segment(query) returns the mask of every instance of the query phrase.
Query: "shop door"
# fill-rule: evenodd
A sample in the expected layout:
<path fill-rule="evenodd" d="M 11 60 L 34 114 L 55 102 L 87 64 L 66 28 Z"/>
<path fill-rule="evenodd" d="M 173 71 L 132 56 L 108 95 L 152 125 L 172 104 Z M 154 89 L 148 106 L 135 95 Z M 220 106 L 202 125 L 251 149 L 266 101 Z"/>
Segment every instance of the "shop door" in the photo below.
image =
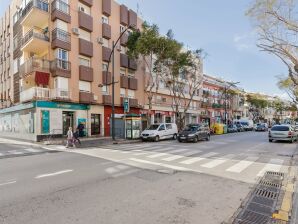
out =
<path fill-rule="evenodd" d="M 73 129 L 74 125 L 74 114 L 73 112 L 69 112 L 63 111 L 63 135 L 67 135 L 67 134 L 69 127 L 72 127 Z"/>
<path fill-rule="evenodd" d="M 99 135 L 100 133 L 100 114 L 91 114 L 91 135 Z"/>

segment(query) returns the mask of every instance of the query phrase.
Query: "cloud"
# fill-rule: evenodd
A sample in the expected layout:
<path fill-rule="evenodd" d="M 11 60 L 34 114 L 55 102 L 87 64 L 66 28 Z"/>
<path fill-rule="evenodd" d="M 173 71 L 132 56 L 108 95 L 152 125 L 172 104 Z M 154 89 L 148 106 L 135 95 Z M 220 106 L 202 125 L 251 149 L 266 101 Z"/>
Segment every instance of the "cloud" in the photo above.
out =
<path fill-rule="evenodd" d="M 233 42 L 235 47 L 238 51 L 244 51 L 252 49 L 255 45 L 254 44 L 253 37 L 254 35 L 252 31 L 251 33 L 239 34 L 235 34 L 233 38 Z"/>

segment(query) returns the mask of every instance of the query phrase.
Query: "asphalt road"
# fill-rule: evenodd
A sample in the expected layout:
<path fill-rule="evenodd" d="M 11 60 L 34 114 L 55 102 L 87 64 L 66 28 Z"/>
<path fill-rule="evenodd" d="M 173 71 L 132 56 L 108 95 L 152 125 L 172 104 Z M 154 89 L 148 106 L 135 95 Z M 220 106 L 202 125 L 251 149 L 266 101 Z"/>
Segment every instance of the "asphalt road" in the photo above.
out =
<path fill-rule="evenodd" d="M 0 158 L 0 224 L 53 224 L 71 224 L 75 223 L 86 224 L 90 223 L 113 224 L 125 223 L 134 224 L 150 224 L 154 223 L 171 224 L 187 224 L 191 223 L 214 224 L 220 223 L 230 217 L 240 205 L 242 199 L 246 197 L 253 185 L 266 170 L 272 170 L 286 172 L 290 163 L 290 155 L 296 153 L 296 144 L 282 143 L 268 143 L 267 133 L 255 133 L 251 132 L 212 137 L 211 142 L 187 143 L 180 143 L 173 141 L 152 142 L 136 144 L 103 146 L 99 148 L 90 148 L 66 150 L 62 147 L 51 146 L 46 150 L 33 145 L 25 145 L 16 141 L 7 142 L 0 139 L 0 152 L 15 156 Z M 29 148 L 42 151 L 29 154 L 14 154 L 10 152 L 22 152 Z"/>

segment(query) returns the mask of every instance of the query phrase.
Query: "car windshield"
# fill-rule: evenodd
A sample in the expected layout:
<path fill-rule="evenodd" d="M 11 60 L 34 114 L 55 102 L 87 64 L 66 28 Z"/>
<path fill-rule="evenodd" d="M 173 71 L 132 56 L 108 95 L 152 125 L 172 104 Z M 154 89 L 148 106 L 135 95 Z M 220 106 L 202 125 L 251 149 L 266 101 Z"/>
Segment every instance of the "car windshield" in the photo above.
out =
<path fill-rule="evenodd" d="M 240 122 L 242 126 L 243 125 L 248 126 L 249 125 L 248 122 Z"/>
<path fill-rule="evenodd" d="M 160 125 L 159 124 L 156 124 L 152 125 L 148 128 L 146 129 L 149 130 L 157 130 Z"/>
<path fill-rule="evenodd" d="M 274 131 L 289 131 L 289 126 L 274 126 L 274 128 L 273 126 L 271 130 Z"/>
<path fill-rule="evenodd" d="M 196 130 L 200 127 L 198 126 L 193 125 L 189 125 L 185 127 L 184 130 L 185 131 L 198 131 Z"/>

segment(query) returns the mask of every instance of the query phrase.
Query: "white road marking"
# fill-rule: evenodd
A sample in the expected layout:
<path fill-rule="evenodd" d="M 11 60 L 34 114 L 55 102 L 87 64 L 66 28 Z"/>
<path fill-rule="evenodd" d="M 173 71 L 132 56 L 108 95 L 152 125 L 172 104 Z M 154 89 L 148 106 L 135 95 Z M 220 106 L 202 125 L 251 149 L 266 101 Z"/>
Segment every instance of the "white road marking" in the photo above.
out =
<path fill-rule="evenodd" d="M 150 154 L 150 152 L 142 152 L 138 153 L 132 154 L 138 156 L 140 155 L 143 155 Z"/>
<path fill-rule="evenodd" d="M 153 165 L 160 166 L 168 168 L 175 170 L 184 171 L 191 171 L 191 170 L 184 167 L 176 166 L 165 164 L 154 162 L 149 161 L 145 160 L 143 160 L 135 158 L 131 158 L 129 159 L 135 162 L 147 164 Z"/>
<path fill-rule="evenodd" d="M 219 153 L 211 152 L 206 154 L 205 154 L 200 157 L 197 157 L 185 160 L 185 161 L 180 162 L 181 164 L 185 164 L 189 165 L 194 163 L 205 159 L 218 154 Z"/>
<path fill-rule="evenodd" d="M 171 147 L 163 147 L 163 148 L 153 151 L 156 152 L 161 152 L 173 150 L 172 149 Z M 161 147 L 162 147 L 162 146 L 161 145 Z"/>
<path fill-rule="evenodd" d="M 110 168 L 106 168 L 105 171 L 110 174 L 117 173 L 118 171 L 119 170 L 114 167 L 108 167 Z"/>
<path fill-rule="evenodd" d="M 72 172 L 74 170 L 69 170 L 71 169 L 67 170 L 64 170 L 53 173 L 43 174 L 39 175 L 35 177 L 37 179 L 47 177 L 59 175 L 66 173 Z"/>
<path fill-rule="evenodd" d="M 120 170 L 124 170 L 130 168 L 129 166 L 123 165 L 119 164 L 121 165 L 117 165 L 116 168 Z"/>
<path fill-rule="evenodd" d="M 225 170 L 229 172 L 239 173 L 243 171 L 243 170 L 247 168 L 251 165 L 257 160 L 260 158 L 258 157 L 247 157 L 246 159 L 239 162 L 232 166 Z"/>
<path fill-rule="evenodd" d="M 3 156 L 5 155 L 2 153 L 0 153 L 0 157 Z"/>
<path fill-rule="evenodd" d="M 184 153 L 181 155 L 176 155 L 166 158 L 165 158 L 161 160 L 168 161 L 172 161 L 183 158 L 189 156 L 200 153 L 203 151 L 197 150 L 196 151 L 192 151 Z"/>
<path fill-rule="evenodd" d="M 10 154 L 17 155 L 21 155 L 25 153 L 23 152 L 22 152 L 15 150 L 11 150 L 7 152 Z"/>
<path fill-rule="evenodd" d="M 27 149 L 22 149 L 28 152 L 35 153 L 41 152 L 41 150 L 30 148 L 25 148 Z"/>
<path fill-rule="evenodd" d="M 150 158 L 154 158 L 161 157 L 169 154 L 165 153 L 158 153 L 156 154 L 154 154 L 146 157 Z"/>
<path fill-rule="evenodd" d="M 222 164 L 228 160 L 229 159 L 233 158 L 236 155 L 230 154 L 226 156 L 224 156 L 224 157 L 212 160 L 211 161 L 201 165 L 202 167 L 207 168 L 213 168 Z"/>
<path fill-rule="evenodd" d="M 7 181 L 9 182 L 1 183 L 0 182 L 0 186 L 2 186 L 16 183 L 18 181 Z"/>
<path fill-rule="evenodd" d="M 268 164 L 267 163 L 264 167 L 257 175 L 259 177 L 264 175 L 266 171 L 268 171 L 279 172 L 284 161 L 285 160 L 277 159 L 271 159 Z"/>
<path fill-rule="evenodd" d="M 128 170 L 117 174 L 111 175 L 115 178 L 128 175 L 134 173 L 138 171 L 138 169 L 131 169 L 133 170 Z"/>

